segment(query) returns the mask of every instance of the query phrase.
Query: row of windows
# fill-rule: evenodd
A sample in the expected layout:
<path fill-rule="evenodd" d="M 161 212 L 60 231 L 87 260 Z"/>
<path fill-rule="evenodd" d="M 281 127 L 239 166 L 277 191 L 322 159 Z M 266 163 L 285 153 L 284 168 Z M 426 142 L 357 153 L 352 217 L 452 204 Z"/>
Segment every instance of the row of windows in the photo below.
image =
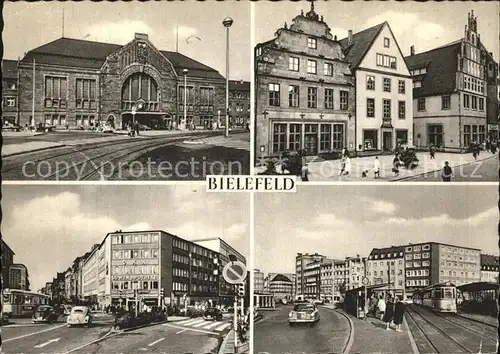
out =
<path fill-rule="evenodd" d="M 369 90 L 374 90 L 376 89 L 376 85 L 375 76 L 367 75 L 366 80 L 366 89 Z M 391 92 L 392 88 L 392 79 L 390 78 L 384 77 L 383 80 L 383 91 L 386 92 Z M 404 80 L 398 80 L 398 93 L 403 94 L 405 94 L 406 90 L 406 84 Z"/>
<path fill-rule="evenodd" d="M 373 271 L 373 276 L 377 276 L 378 275 L 383 276 L 388 274 L 388 270 L 385 270 L 381 271 Z M 397 275 L 403 275 L 403 271 L 400 269 L 399 268 Z M 391 275 L 395 275 L 396 274 L 394 269 L 391 269 L 390 273 Z M 367 276 L 371 276 L 371 272 L 367 272 Z"/>
<path fill-rule="evenodd" d="M 392 101 L 389 99 L 382 99 L 383 111 L 383 119 L 391 119 L 392 115 L 391 111 L 391 107 Z M 375 118 L 375 98 L 367 98 L 367 114 L 366 112 L 368 118 Z M 406 101 L 398 101 L 398 119 L 406 119 Z"/>
<path fill-rule="evenodd" d="M 136 274 L 134 275 L 149 274 L 158 274 L 158 269 L 159 269 L 158 265 L 132 265 L 130 266 L 113 266 L 113 274 L 117 275 Z"/>
<path fill-rule="evenodd" d="M 242 103 L 240 104 L 241 103 L 236 103 L 235 106 L 236 106 L 235 109 L 236 107 L 236 112 L 243 112 L 244 110 L 244 106 L 246 105 Z M 247 107 L 247 111 L 250 112 L 250 104 L 248 104 Z M 232 109 L 231 105 L 229 108 L 229 111 L 233 110 Z"/>
<path fill-rule="evenodd" d="M 158 249 L 143 249 L 139 250 L 125 250 L 113 251 L 112 254 L 112 259 L 139 259 L 158 258 Z"/>
<path fill-rule="evenodd" d="M 415 267 L 413 268 L 420 267 L 430 266 L 430 261 L 425 261 L 419 262 L 421 261 L 416 261 L 414 262 L 406 262 L 406 268 L 410 268 Z"/>
<path fill-rule="evenodd" d="M 460 276 L 463 277 L 470 277 L 474 278 L 476 275 L 476 273 L 474 272 L 471 273 L 467 272 L 460 272 Z M 455 277 L 457 276 L 457 272 L 455 271 L 448 271 L 448 276 L 452 276 Z M 445 271 L 443 270 L 441 270 L 440 273 L 443 277 L 445 275 Z"/>
<path fill-rule="evenodd" d="M 380 254 L 380 258 L 382 259 L 386 257 L 387 255 L 387 258 L 394 258 L 401 257 L 403 256 L 403 252 L 392 252 L 394 253 L 390 253 L 384 254 L 386 253 Z M 374 259 L 378 259 L 379 255 L 377 254 L 376 253 L 373 257 Z M 372 256 L 371 256 L 368 258 L 372 259 Z"/>
<path fill-rule="evenodd" d="M 430 245 L 421 245 L 423 246 L 417 245 L 419 246 L 410 246 L 406 247 L 406 252 L 419 252 L 423 250 L 424 251 L 430 250 Z"/>
<path fill-rule="evenodd" d="M 452 246 L 447 246 L 441 245 L 440 248 L 440 252 L 445 252 L 458 254 L 473 255 L 479 256 L 480 255 L 480 251 L 468 249 L 454 247 Z"/>
<path fill-rule="evenodd" d="M 146 234 L 124 235 L 113 235 L 112 238 L 112 244 L 120 244 L 141 243 L 154 243 L 158 242 L 158 234 L 154 233 L 148 233 Z"/>
<path fill-rule="evenodd" d="M 410 70 L 411 77 L 412 76 L 427 74 L 425 73 L 427 72 L 425 67 L 423 68 L 416 69 Z"/>
<path fill-rule="evenodd" d="M 300 70 L 300 59 L 297 57 L 289 57 L 288 64 L 288 69 L 291 71 L 299 72 Z M 317 67 L 318 65 L 316 60 L 307 59 L 307 73 L 313 74 L 317 74 L 318 69 Z M 324 63 L 323 66 L 323 74 L 326 76 L 333 76 L 333 64 L 331 63 Z"/>
<path fill-rule="evenodd" d="M 180 263 L 189 264 L 189 257 L 187 256 L 181 255 L 174 253 L 173 256 L 173 261 L 176 262 Z"/>
<path fill-rule="evenodd" d="M 301 149 L 302 139 L 302 134 L 304 134 L 304 142 L 315 142 L 317 145 L 318 133 L 318 128 L 320 133 L 319 142 L 319 147 L 320 151 L 338 150 L 344 148 L 344 124 L 305 124 L 303 129 L 303 124 L 293 124 L 279 123 L 273 125 L 273 152 L 277 153 L 287 150 L 287 145 L 289 151 L 297 151 Z"/>
<path fill-rule="evenodd" d="M 367 267 L 370 268 L 373 263 L 373 267 L 376 268 L 379 264 L 381 268 L 382 267 L 386 265 L 388 266 L 389 264 L 393 266 L 395 265 L 395 261 L 378 261 L 380 262 L 374 261 L 372 261 L 367 263 Z M 402 260 L 398 260 L 398 264 L 401 265 L 403 264 L 403 262 Z M 359 272 L 359 267 L 358 270 Z"/>
<path fill-rule="evenodd" d="M 176 291 L 188 291 L 188 284 L 184 283 L 174 282 L 173 285 L 173 290 Z"/>
<path fill-rule="evenodd" d="M 376 65 L 378 66 L 395 69 L 397 68 L 396 57 L 391 56 L 377 53 L 376 56 Z"/>
<path fill-rule="evenodd" d="M 449 254 L 443 254 L 442 257 L 444 259 L 456 260 L 473 263 L 477 263 L 479 262 L 479 258 L 475 257 L 461 256 Z M 478 131 L 484 133 L 485 127 L 484 125 L 479 126 L 475 125 L 472 126 L 472 131 L 473 133 L 477 133 Z M 464 132 L 466 132 L 470 133 L 471 131 L 471 126 L 469 125 L 464 125 Z"/>
<path fill-rule="evenodd" d="M 280 97 L 281 97 L 280 84 L 269 84 L 268 87 L 269 91 L 268 100 L 270 106 L 281 106 Z M 289 85 L 288 90 L 288 107 L 299 107 L 300 103 L 300 87 L 297 85 Z M 318 108 L 318 88 L 314 87 L 307 87 L 307 108 Z M 324 88 L 324 109 L 335 109 L 334 100 L 334 89 L 328 88 Z M 340 93 L 339 110 L 348 110 L 348 103 L 349 95 L 348 91 L 341 90 Z"/>
<path fill-rule="evenodd" d="M 485 110 L 484 102 L 484 98 L 483 97 L 479 97 L 472 95 L 467 94 L 463 94 L 463 106 L 465 109 L 469 109 L 483 111 Z"/>
<path fill-rule="evenodd" d="M 477 93 L 484 93 L 484 81 L 476 78 L 472 78 L 465 75 L 463 83 L 463 87 L 464 89 L 473 91 Z"/>
<path fill-rule="evenodd" d="M 66 115 L 54 114 L 45 114 L 44 117 L 44 123 L 47 125 L 65 125 L 66 123 Z"/>
<path fill-rule="evenodd" d="M 430 258 L 430 253 L 426 252 L 425 252 L 421 254 L 407 254 L 405 257 L 406 260 L 419 259 L 423 258 L 426 259 Z"/>
<path fill-rule="evenodd" d="M 473 264 L 468 264 L 453 262 L 449 262 L 441 261 L 441 266 L 444 267 L 464 268 L 469 269 L 477 269 L 477 265 Z"/>
<path fill-rule="evenodd" d="M 406 275 L 407 277 L 422 276 L 429 276 L 430 273 L 428 269 L 423 269 L 425 270 L 412 270 L 406 271 Z"/>
<path fill-rule="evenodd" d="M 112 288 L 115 290 L 126 290 L 147 289 L 158 289 L 158 281 L 113 281 L 112 284 Z"/>
<path fill-rule="evenodd" d="M 429 281 L 428 279 L 425 279 L 421 280 L 408 280 L 406 281 L 406 285 L 410 287 L 411 286 L 427 286 L 429 285 Z"/>

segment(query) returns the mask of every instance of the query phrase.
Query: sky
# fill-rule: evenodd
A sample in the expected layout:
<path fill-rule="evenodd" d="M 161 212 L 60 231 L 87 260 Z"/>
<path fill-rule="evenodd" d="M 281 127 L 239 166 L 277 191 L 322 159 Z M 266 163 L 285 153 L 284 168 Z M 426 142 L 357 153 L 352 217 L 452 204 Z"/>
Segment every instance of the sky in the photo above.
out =
<path fill-rule="evenodd" d="M 413 243 L 433 241 L 480 249 L 485 253 L 498 255 L 498 186 L 462 185 L 423 185 L 347 186 L 317 186 L 299 187 L 297 193 L 256 194 L 255 199 L 255 267 L 266 273 L 273 272 L 295 272 L 295 257 L 297 253 L 318 253 L 333 259 L 342 259 L 348 256 L 368 256 L 372 249 Z"/>
<path fill-rule="evenodd" d="M 345 2 L 336 1 L 315 1 L 315 12 L 324 16 L 324 20 L 339 39 L 347 37 L 349 28 L 355 33 L 383 22 L 388 21 L 404 56 L 409 55 L 411 45 L 415 45 L 416 54 L 435 48 L 462 38 L 464 34 L 464 27 L 467 23 L 467 13 L 473 10 L 478 19 L 478 30 L 485 45 L 498 61 L 500 56 L 499 41 L 499 18 L 500 2 L 445 1 L 441 2 L 430 1 L 423 3 L 408 1 L 399 2 L 393 1 L 356 1 Z M 255 7 L 255 40 L 257 44 L 274 38 L 274 34 L 278 28 L 282 28 L 285 22 L 290 26 L 293 18 L 300 14 L 301 9 L 306 13 L 310 10 L 310 4 L 303 1 L 294 2 L 286 1 L 274 3 L 260 1 Z"/>
<path fill-rule="evenodd" d="M 85 254 L 94 243 L 101 243 L 107 233 L 119 230 L 127 231 L 159 229 L 189 240 L 220 237 L 249 259 L 249 196 L 243 193 L 206 193 L 204 185 L 163 186 L 89 185 L 84 186 L 72 185 L 4 185 L 2 187 L 2 204 L 3 218 L 1 227 L 3 239 L 15 252 L 14 262 L 26 264 L 30 276 L 31 290 L 37 290 L 54 277 L 57 271 L 65 271 L 76 257 Z"/>
<path fill-rule="evenodd" d="M 125 44 L 133 40 L 135 32 L 147 33 L 151 42 L 160 50 L 176 51 L 176 27 L 179 26 L 179 52 L 214 68 L 225 77 L 225 29 L 221 22 L 229 15 L 234 21 L 230 29 L 230 80 L 250 80 L 250 61 L 251 57 L 250 36 L 250 5 L 249 1 L 237 2 L 233 1 L 229 2 L 161 1 L 133 2 L 93 2 L 89 1 L 77 2 L 68 1 L 63 3 L 55 1 L 28 3 L 20 0 L 19 2 L 5 2 L 3 11 L 4 27 L 3 31 L 4 59 L 16 59 L 32 49 L 62 37 L 63 10 L 64 6 L 64 37 L 120 44 Z M 186 41 L 191 36 L 199 37 L 201 41 L 192 38 Z M 25 34 L 20 40 L 20 32 Z"/>

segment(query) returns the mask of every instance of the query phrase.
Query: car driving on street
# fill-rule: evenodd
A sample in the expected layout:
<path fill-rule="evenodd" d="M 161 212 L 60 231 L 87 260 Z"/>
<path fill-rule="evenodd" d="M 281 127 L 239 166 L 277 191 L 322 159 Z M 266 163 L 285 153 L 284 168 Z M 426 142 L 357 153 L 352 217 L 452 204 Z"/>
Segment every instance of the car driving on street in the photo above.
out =
<path fill-rule="evenodd" d="M 91 312 L 89 308 L 85 306 L 76 306 L 71 309 L 71 311 L 67 319 L 67 326 L 70 327 L 74 325 L 77 325 L 91 327 L 92 323 L 92 316 Z"/>
<path fill-rule="evenodd" d="M 57 322 L 58 316 L 53 307 L 52 306 L 44 305 L 40 305 L 42 306 L 38 306 L 34 313 L 33 312 L 32 321 L 34 323 L 47 323 L 51 324 L 55 322 Z"/>
<path fill-rule="evenodd" d="M 223 317 L 222 311 L 216 308 L 209 308 L 204 312 L 203 317 L 206 320 L 210 320 L 221 321 Z"/>
<path fill-rule="evenodd" d="M 296 304 L 293 309 L 289 314 L 289 319 L 288 321 L 290 325 L 297 323 L 316 323 L 320 318 L 319 312 L 315 304 L 311 303 L 302 303 L 300 304 Z"/>

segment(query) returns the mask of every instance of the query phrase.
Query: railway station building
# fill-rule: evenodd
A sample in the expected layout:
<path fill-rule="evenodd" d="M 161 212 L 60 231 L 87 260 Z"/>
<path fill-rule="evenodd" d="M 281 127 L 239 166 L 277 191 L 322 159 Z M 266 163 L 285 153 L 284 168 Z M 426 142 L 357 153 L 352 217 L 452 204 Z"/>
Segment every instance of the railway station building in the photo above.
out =
<path fill-rule="evenodd" d="M 61 38 L 29 51 L 18 63 L 18 112 L 17 123 L 22 126 L 42 123 L 64 129 L 82 129 L 106 123 L 117 128 L 124 127 L 133 120 L 152 129 L 166 128 L 174 125 L 181 129 L 192 124 L 202 128 L 219 119 L 218 112 L 225 114 L 225 78 L 218 71 L 180 53 L 160 50 L 150 41 L 147 34 L 136 33 L 128 44 L 122 45 L 67 38 Z M 188 112 L 184 118 L 184 104 Z M 184 102 L 184 90 L 186 90 L 186 102 Z M 186 78 L 186 89 L 184 85 L 184 74 Z"/>

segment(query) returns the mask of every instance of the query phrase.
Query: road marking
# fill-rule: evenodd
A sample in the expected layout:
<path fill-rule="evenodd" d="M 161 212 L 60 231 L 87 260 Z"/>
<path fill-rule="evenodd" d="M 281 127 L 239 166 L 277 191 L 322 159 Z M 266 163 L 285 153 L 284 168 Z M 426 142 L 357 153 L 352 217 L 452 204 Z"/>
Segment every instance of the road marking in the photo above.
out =
<path fill-rule="evenodd" d="M 206 329 L 212 329 L 212 328 L 217 326 L 223 323 L 224 322 L 218 321 L 217 321 L 213 323 L 204 327 Z"/>
<path fill-rule="evenodd" d="M 226 323 L 214 329 L 217 331 L 222 331 L 227 328 L 231 325 L 230 323 Z"/>
<path fill-rule="evenodd" d="M 59 342 L 60 338 L 54 338 L 56 339 L 52 339 L 44 343 L 40 344 L 34 346 L 34 348 L 42 348 L 50 344 L 55 342 Z"/>
<path fill-rule="evenodd" d="M 2 340 L 3 343 L 12 341 L 24 338 L 35 335 L 50 331 L 66 326 L 66 324 L 62 324 L 62 325 L 51 327 L 47 329 L 40 331 L 23 335 L 16 337 Z"/>
<path fill-rule="evenodd" d="M 205 321 L 192 325 L 192 327 L 197 327 L 195 328 L 201 327 L 207 325 L 208 322 L 206 321 Z"/>
<path fill-rule="evenodd" d="M 180 334 L 186 332 L 187 330 L 188 329 L 184 329 L 182 330 L 177 332 L 176 334 Z"/>
<path fill-rule="evenodd" d="M 148 346 L 151 347 L 164 340 L 165 340 L 165 338 L 161 338 L 149 344 Z"/>
<path fill-rule="evenodd" d="M 187 331 L 191 331 L 201 333 L 209 334 L 213 335 L 214 334 L 219 334 L 215 332 L 198 329 L 192 328 L 185 328 L 183 327 L 170 324 L 163 324 L 163 325 L 168 327 L 180 329 L 184 329 Z"/>
<path fill-rule="evenodd" d="M 62 354 L 68 354 L 79 350 L 88 346 L 99 342 L 102 341 L 108 337 L 111 337 L 112 335 L 116 336 L 122 333 L 113 333 L 110 329 L 110 331 L 100 338 L 84 344 L 76 348 L 74 348 Z M 120 353 L 118 354 L 122 354 L 124 353 Z"/>
<path fill-rule="evenodd" d="M 188 319 L 190 320 L 185 320 L 177 322 L 178 324 L 187 325 L 188 325 L 199 322 L 201 320 L 197 319 Z"/>

